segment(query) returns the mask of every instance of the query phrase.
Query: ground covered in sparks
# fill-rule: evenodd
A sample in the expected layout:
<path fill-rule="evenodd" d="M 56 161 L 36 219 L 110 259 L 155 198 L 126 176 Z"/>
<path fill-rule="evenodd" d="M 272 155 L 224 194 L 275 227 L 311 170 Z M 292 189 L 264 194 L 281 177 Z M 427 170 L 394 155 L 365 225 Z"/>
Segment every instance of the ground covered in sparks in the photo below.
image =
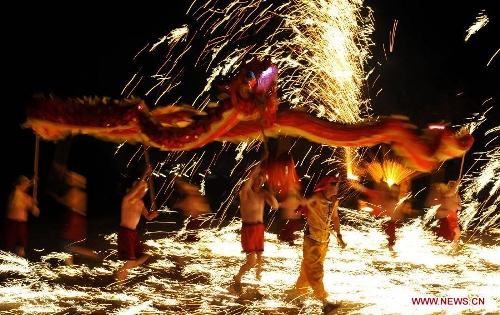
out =
<path fill-rule="evenodd" d="M 308 295 L 292 300 L 285 292 L 293 286 L 298 275 L 302 253 L 300 237 L 294 246 L 278 241 L 275 233 L 267 233 L 264 257 L 264 269 L 261 281 L 257 281 L 254 270 L 243 277 L 243 291 L 238 295 L 231 287 L 232 276 L 237 272 L 244 259 L 239 242 L 240 223 L 237 219 L 231 222 L 200 231 L 200 240 L 196 242 L 179 241 L 182 231 L 167 231 L 163 222 L 151 222 L 143 226 L 143 237 L 154 256 L 144 265 L 133 269 L 125 282 L 117 283 L 112 274 L 123 263 L 116 259 L 116 234 L 108 223 L 88 243 L 106 257 L 102 263 L 77 259 L 74 266 L 63 265 L 64 254 L 32 242 L 35 255 L 24 260 L 0 250 L 0 312 L 4 314 L 321 314 L 321 304 Z M 376 225 L 343 226 L 343 237 L 348 246 L 342 250 L 332 241 L 325 265 L 325 283 L 332 300 L 342 301 L 342 307 L 334 314 L 500 314 L 500 262 L 499 235 L 483 235 L 479 237 L 464 234 L 460 251 L 452 254 L 450 244 L 436 240 L 417 218 L 408 222 L 399 232 L 394 255 L 387 250 L 385 236 Z M 420 298 L 437 299 L 432 304 L 422 305 L 415 301 Z"/>

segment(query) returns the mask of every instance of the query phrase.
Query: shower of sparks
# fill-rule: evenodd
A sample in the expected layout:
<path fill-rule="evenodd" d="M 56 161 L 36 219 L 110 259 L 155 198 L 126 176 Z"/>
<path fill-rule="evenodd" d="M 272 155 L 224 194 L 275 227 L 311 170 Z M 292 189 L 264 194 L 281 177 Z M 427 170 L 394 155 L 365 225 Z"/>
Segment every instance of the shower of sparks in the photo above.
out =
<path fill-rule="evenodd" d="M 300 303 L 288 300 L 286 291 L 292 288 L 298 275 L 302 253 L 300 241 L 294 246 L 279 242 L 275 234 L 267 232 L 262 280 L 258 281 L 253 270 L 243 276 L 243 291 L 240 296 L 231 289 L 231 279 L 244 261 L 239 240 L 240 221 L 235 220 L 222 226 L 200 230 L 200 241 L 193 243 L 180 242 L 176 237 L 177 231 L 168 232 L 149 223 L 145 228 L 144 239 L 153 255 L 147 263 L 131 270 L 128 278 L 122 283 L 114 282 L 113 273 L 122 263 L 116 260 L 116 233 L 105 234 L 99 245 L 99 252 L 107 258 L 101 263 L 66 266 L 63 262 L 66 254 L 37 249 L 41 255 L 39 261 L 28 261 L 0 251 L 0 309 L 2 313 L 15 314 L 93 313 L 124 314 L 315 314 L 320 312 L 321 304 L 310 294 L 303 296 Z M 342 226 L 342 233 L 348 246 L 343 251 L 332 241 L 325 264 L 325 285 L 332 298 L 343 302 L 342 314 L 452 314 L 496 312 L 500 306 L 500 279 L 498 259 L 500 247 L 487 242 L 498 242 L 499 235 L 490 235 L 488 239 L 471 237 L 456 256 L 449 254 L 450 244 L 435 240 L 419 219 L 408 221 L 398 233 L 395 256 L 387 250 L 385 234 L 379 229 L 380 222 L 362 212 L 345 208 L 339 208 L 343 220 L 354 223 Z M 463 305 L 417 305 L 411 301 L 416 298 L 477 298 L 482 303 Z M 359 226 L 364 219 L 367 223 Z"/>
<path fill-rule="evenodd" d="M 365 172 L 367 172 L 374 181 L 379 182 L 386 182 L 390 186 L 394 185 L 398 185 L 405 180 L 410 178 L 416 174 L 416 171 L 408 168 L 403 165 L 398 161 L 390 159 L 385 159 L 381 162 L 377 161 L 373 161 L 366 164 L 365 168 Z"/>
<path fill-rule="evenodd" d="M 290 108 L 300 107 L 317 116 L 336 122 L 353 124 L 371 117 L 367 89 L 367 81 L 373 43 L 371 37 L 374 30 L 374 23 L 371 8 L 363 6 L 363 1 L 342 0 L 333 2 L 296 0 L 286 1 L 229 1 L 225 2 L 209 0 L 203 3 L 193 2 L 187 14 L 198 21 L 192 25 L 185 24 L 146 46 L 135 56 L 135 60 L 161 60 L 153 75 L 144 72 L 144 67 L 134 74 L 123 91 L 125 95 L 141 94 L 140 89 L 145 90 L 144 94 L 154 99 L 154 105 L 189 103 L 201 110 L 211 104 L 213 87 L 219 79 L 232 73 L 244 62 L 253 57 L 270 57 L 280 70 L 279 81 L 281 104 Z M 352 148 L 338 149 L 309 144 L 312 154 L 309 160 L 300 161 L 306 166 L 306 176 L 317 180 L 322 174 L 309 174 L 319 167 L 326 170 L 335 171 L 345 167 L 339 157 L 343 156 L 360 155 L 359 149 Z M 218 166 L 220 154 L 210 155 L 208 163 L 200 160 L 208 157 L 183 158 L 191 152 L 169 152 L 159 168 L 168 168 L 167 173 L 181 173 L 188 179 L 196 177 L 201 166 L 207 175 Z M 249 161 L 241 157 L 257 153 L 263 138 L 249 139 L 240 145 L 224 143 L 220 151 L 230 148 L 240 153 L 234 158 L 231 176 L 238 174 L 243 177 Z M 176 90 L 192 81 L 187 75 L 205 77 L 205 86 L 199 89 L 198 95 L 190 93 L 192 100 L 177 94 Z M 172 195 L 173 178 L 168 176 L 156 193 L 157 198 L 166 200 Z M 240 182 L 236 184 L 229 197 L 215 212 L 224 214 L 236 197 Z M 195 63 L 192 55 L 198 56 Z"/>
<path fill-rule="evenodd" d="M 171 31 L 168 35 L 161 38 L 157 43 L 153 44 L 150 50 L 149 49 L 150 52 L 154 50 L 157 47 L 167 41 L 171 49 L 172 49 L 175 44 L 179 42 L 181 42 L 186 39 L 189 33 L 189 29 L 187 25 L 184 25 L 180 28 L 178 28 Z"/>
<path fill-rule="evenodd" d="M 465 43 L 469 40 L 472 35 L 476 33 L 482 28 L 489 22 L 489 18 L 488 18 L 483 9 L 478 15 L 474 24 L 470 26 L 467 30 L 467 33 L 465 37 Z"/>
<path fill-rule="evenodd" d="M 197 19 L 200 26 L 191 33 L 185 25 L 163 37 L 148 50 L 143 49 L 140 54 L 159 51 L 159 45 L 165 44 L 164 60 L 152 77 L 152 88 L 148 88 L 147 96 L 157 95 L 155 104 L 166 101 L 168 96 L 175 98 L 166 102 L 179 101 L 174 92 L 175 87 L 181 86 L 183 80 L 189 82 L 182 74 L 192 74 L 201 69 L 207 83 L 191 103 L 201 110 L 211 102 L 209 94 L 217 79 L 233 72 L 243 62 L 252 57 L 271 57 L 280 70 L 279 82 L 281 103 L 291 108 L 301 107 L 317 116 L 333 121 L 345 123 L 356 123 L 369 117 L 369 102 L 366 91 L 367 70 L 373 44 L 370 37 L 374 29 L 371 9 L 363 6 L 363 1 L 308 1 L 298 0 L 277 2 L 261 1 L 246 1 L 230 2 L 226 5 L 210 0 L 202 4 L 195 5 L 196 1 L 191 5 L 189 14 Z M 196 62 L 181 62 L 201 39 L 203 47 Z M 143 80 L 141 84 L 129 82 L 127 94 L 133 94 L 135 89 L 147 84 L 144 76 L 137 73 L 132 80 Z M 184 69 L 188 65 L 193 65 L 193 69 Z M 251 143 L 263 139 L 249 139 Z"/>
<path fill-rule="evenodd" d="M 492 56 L 489 61 L 488 60 L 487 66 L 489 66 L 494 58 L 499 54 L 500 50 L 499 48 Z"/>
<path fill-rule="evenodd" d="M 224 152 L 234 151 L 234 165 L 230 175 L 240 178 L 216 211 L 219 219 L 206 218 L 210 228 L 200 230 L 200 242 L 188 243 L 178 241 L 183 230 L 168 232 L 162 219 L 147 224 L 145 238 L 153 256 L 147 263 L 133 269 L 125 283 L 114 282 L 113 273 L 123 263 L 116 259 L 116 233 L 106 231 L 96 249 L 106 258 L 101 264 L 67 266 L 63 264 L 66 254 L 36 249 L 41 255 L 40 261 L 28 261 L 0 251 L 0 311 L 14 314 L 94 313 L 121 314 L 314 314 L 320 312 L 321 306 L 310 294 L 303 297 L 301 303 L 287 300 L 286 291 L 292 287 L 298 275 L 302 253 L 300 241 L 294 247 L 279 242 L 275 233 L 266 233 L 263 280 L 257 281 L 252 270 L 243 277 L 244 292 L 238 296 L 230 287 L 231 279 L 244 261 L 239 237 L 240 221 L 226 216 L 248 169 L 243 157 L 261 149 L 261 139 L 251 139 L 239 145 L 221 143 L 219 154 L 209 155 L 198 151 L 187 157 L 185 152 L 169 152 L 154 170 L 166 180 L 156 191 L 167 200 L 173 189 L 174 173 L 189 178 L 209 174 Z M 291 108 L 301 107 L 315 115 L 332 121 L 353 124 L 371 117 L 369 101 L 365 90 L 372 45 L 373 20 L 370 8 L 363 7 L 363 1 L 309 1 L 303 0 L 279 1 L 230 1 L 227 6 L 215 7 L 219 1 L 209 0 L 197 8 L 193 5 L 190 9 L 200 24 L 194 32 L 184 25 L 145 47 L 137 54 L 160 54 L 164 59 L 153 74 L 136 72 L 123 90 L 124 95 L 132 95 L 148 84 L 145 95 L 154 99 L 154 105 L 187 102 L 200 109 L 210 105 L 209 92 L 217 78 L 232 73 L 246 58 L 254 56 L 270 56 L 280 69 L 281 103 Z M 343 314 L 452 314 L 497 312 L 500 307 L 500 280 L 498 258 L 500 254 L 499 237 L 481 228 L 481 238 L 467 229 L 473 222 L 478 227 L 494 227 L 498 220 L 500 152 L 497 147 L 482 155 L 485 165 L 478 174 L 464 176 L 460 186 L 464 188 L 463 234 L 460 252 L 451 256 L 451 244 L 435 240 L 429 229 L 432 208 L 424 217 L 408 221 L 398 232 L 395 256 L 387 251 L 386 236 L 380 229 L 380 221 L 364 212 L 341 207 L 342 233 L 348 247 L 342 250 L 332 241 L 325 265 L 325 284 L 333 299 L 344 301 Z M 305 169 L 303 179 L 319 178 L 312 164 L 317 163 L 323 171 L 337 165 L 340 148 L 309 145 L 295 162 Z M 196 69 L 184 69 L 189 64 L 202 70 L 206 84 L 192 102 L 176 94 L 176 89 L 191 80 L 184 75 L 198 73 Z M 411 301 L 415 298 L 479 298 L 485 303 L 462 305 L 417 305 Z M 184 62 L 193 49 L 199 36 L 205 45 L 196 62 Z M 359 160 L 356 151 L 345 151 L 349 163 Z M 162 203 L 161 216 L 172 212 Z M 395 176 L 381 172 L 379 177 L 388 180 Z M 390 39 L 392 52 L 397 20 Z M 487 194 L 487 201 L 479 202 L 478 194 Z M 478 30 L 471 27 L 466 38 Z M 291 147 L 302 145 L 299 138 Z M 388 161 L 393 167 L 398 163 Z"/>
<path fill-rule="evenodd" d="M 479 166 L 475 168 L 475 171 L 465 175 L 460 185 L 460 191 L 464 206 L 459 218 L 463 229 L 468 229 L 482 233 L 491 228 L 498 228 L 500 224 L 500 147 L 498 143 L 500 131 L 500 127 L 495 127 L 486 132 L 486 136 L 492 134 L 493 137 L 486 148 L 492 147 L 487 151 L 480 154 L 476 161 Z"/>
<path fill-rule="evenodd" d="M 202 4 L 194 0 L 187 13 L 198 21 L 196 26 L 184 24 L 141 50 L 136 58 L 148 53 L 147 60 L 154 54 L 161 56 L 161 61 L 153 75 L 137 72 L 127 86 L 126 91 L 129 95 L 149 84 L 146 95 L 155 99 L 155 104 L 187 102 L 201 110 L 212 103 L 210 92 L 218 79 L 232 73 L 246 60 L 252 57 L 270 57 L 280 70 L 279 82 L 281 105 L 291 108 L 303 108 L 312 114 L 336 122 L 350 124 L 371 118 L 370 100 L 366 91 L 367 78 L 375 72 L 369 65 L 372 58 L 371 49 L 374 45 L 371 38 L 375 26 L 371 8 L 364 6 L 363 1 L 317 1 L 301 0 L 279 1 L 222 1 L 208 0 Z M 228 164 L 228 160 L 220 161 L 223 152 L 235 151 L 230 176 L 236 178 L 244 178 L 250 162 L 243 157 L 260 152 L 262 139 L 258 137 L 239 144 L 223 143 L 218 154 L 205 155 L 200 153 L 178 152 L 168 152 L 160 168 L 166 168 L 168 174 L 179 173 L 188 178 L 201 177 L 203 186 L 205 177 L 220 163 Z M 302 146 L 303 156 L 294 158 L 303 178 L 308 180 L 304 190 L 309 190 L 323 173 L 347 169 L 348 176 L 353 176 L 354 161 L 363 161 L 364 150 L 357 148 L 331 148 L 314 144 L 305 144 L 298 138 L 291 147 Z M 476 198 L 464 196 L 464 215 L 461 219 L 465 229 L 469 227 L 469 223 L 479 220 L 484 229 L 495 225 L 498 220 L 494 195 L 488 198 L 488 206 Z M 387 160 L 377 171 L 374 164 L 367 168 L 373 178 L 391 183 L 398 183 L 404 178 L 415 175 L 411 170 L 399 168 L 399 163 Z M 195 74 L 205 79 L 205 85 L 192 100 L 186 101 L 186 97 L 177 95 L 175 90 L 190 81 Z M 214 212 L 225 218 L 232 203 L 236 201 L 238 189 L 242 182 L 238 179 L 227 197 Z M 157 191 L 157 197 L 165 200 L 163 207 L 172 193 L 173 177 L 168 175 L 165 183 Z M 484 12 L 480 12 L 474 25 L 469 28 L 466 40 L 487 24 L 488 18 Z M 462 187 L 467 183 L 478 188 L 484 186 L 479 181 L 488 176 L 472 176 L 465 174 Z M 389 37 L 390 51 L 393 52 L 399 20 L 395 20 Z M 483 159 L 494 158 L 487 166 L 494 169 L 496 156 L 494 151 L 484 155 Z M 196 50 L 197 61 L 186 60 Z M 468 132 L 472 133 L 478 124 L 470 123 Z M 463 189 L 474 196 L 478 194 L 475 189 Z M 486 209 L 481 211 L 481 219 L 476 218 L 479 208 Z M 347 197 L 352 191 L 345 191 Z M 491 170 L 488 175 L 496 174 Z"/>
<path fill-rule="evenodd" d="M 366 96 L 366 81 L 373 43 L 370 36 L 375 31 L 371 8 L 363 6 L 363 1 L 344 0 L 340 1 L 318 1 L 294 0 L 273 3 L 263 0 L 220 3 L 220 1 L 210 0 L 197 6 L 194 1 L 188 13 L 201 24 L 191 33 L 187 24 L 175 29 L 160 39 L 147 50 L 143 49 L 138 55 L 159 51 L 160 45 L 165 45 L 164 59 L 154 75 L 147 95 L 156 95 L 155 105 L 166 100 L 173 88 L 181 85 L 184 73 L 192 73 L 196 69 L 202 69 L 207 83 L 192 103 L 201 109 L 209 103 L 208 95 L 217 78 L 230 74 L 243 62 L 254 56 L 271 57 L 280 70 L 279 83 L 282 102 L 290 107 L 302 107 L 318 116 L 337 122 L 355 123 L 369 116 L 369 101 Z M 203 47 L 196 62 L 182 62 L 200 41 Z M 146 82 L 129 82 L 127 94 L 132 94 L 133 90 L 147 84 Z M 136 73 L 131 81 L 143 80 L 143 75 Z M 192 65 L 193 69 L 185 69 L 186 65 Z"/>
<path fill-rule="evenodd" d="M 372 43 L 369 37 L 373 31 L 373 20 L 369 9 L 363 7 L 361 1 L 298 1 L 290 1 L 283 14 L 283 22 L 281 26 L 281 32 L 289 32 L 290 34 L 285 41 L 280 41 L 271 46 L 271 50 L 265 52 L 273 56 L 283 73 L 281 85 L 283 90 L 283 98 L 293 106 L 303 107 L 319 116 L 332 121 L 347 123 L 357 123 L 368 115 L 368 103 L 362 90 L 366 86 L 367 68 L 367 63 L 371 56 L 370 50 Z M 273 38 L 280 38 L 276 34 Z"/>

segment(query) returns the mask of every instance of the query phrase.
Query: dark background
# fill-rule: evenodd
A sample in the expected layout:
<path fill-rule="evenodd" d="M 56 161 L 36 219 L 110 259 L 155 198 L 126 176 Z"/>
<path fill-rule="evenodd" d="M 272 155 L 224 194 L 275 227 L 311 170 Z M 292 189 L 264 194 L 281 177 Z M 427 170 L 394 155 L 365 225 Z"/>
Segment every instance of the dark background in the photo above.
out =
<path fill-rule="evenodd" d="M 35 136 L 33 131 L 20 128 L 25 119 L 24 106 L 37 93 L 67 97 L 104 96 L 120 99 L 123 87 L 139 67 L 148 67 L 148 61 L 133 59 L 137 52 L 148 43 L 155 41 L 182 23 L 196 23 L 183 15 L 190 3 L 178 2 L 173 7 L 163 3 L 122 5 L 112 8 L 86 3 L 75 3 L 69 8 L 43 3 L 32 5 L 16 4 L 12 10 L 13 24 L 4 28 L 4 45 L 5 61 L 4 94 L 8 100 L 4 106 L 4 144 L 3 148 L 2 203 L 11 187 L 13 180 L 20 174 L 32 176 L 34 168 Z M 474 163 L 474 152 L 482 152 L 491 137 L 485 137 L 484 133 L 498 124 L 498 105 L 499 59 L 498 55 L 487 67 L 487 62 L 499 48 L 499 13 L 493 10 L 493 1 L 474 1 L 459 5 L 454 1 L 366 1 L 375 11 L 374 58 L 378 63 L 376 70 L 381 75 L 371 92 L 383 91 L 372 98 L 372 106 L 377 115 L 399 114 L 408 116 L 412 122 L 423 128 L 429 123 L 443 121 L 462 126 L 475 113 L 483 113 L 488 107 L 495 106 L 487 115 L 487 121 L 473 133 L 476 141 L 466 160 L 465 170 Z M 140 176 L 144 160 L 135 160 L 127 164 L 138 147 L 127 145 L 116 153 L 116 144 L 103 142 L 87 136 L 78 136 L 73 139 L 68 163 L 70 168 L 87 176 L 89 196 L 89 216 L 116 215 L 121 197 L 131 178 Z M 40 140 L 38 167 L 40 179 L 38 193 L 42 216 L 55 206 L 45 192 L 50 164 L 54 156 L 56 144 Z M 482 9 L 491 21 L 465 43 L 466 29 L 472 25 Z M 221 201 L 222 192 L 232 184 L 223 170 L 213 186 L 216 203 Z M 447 163 L 445 177 L 458 176 L 461 161 L 456 159 Z M 394 52 L 388 52 L 389 34 L 398 19 Z M 189 97 L 194 87 L 186 86 L 180 91 Z M 161 154 L 154 153 L 152 158 L 160 162 Z M 193 85 L 201 78 L 193 78 Z M 493 97 L 485 106 L 484 101 Z M 226 159 L 233 159 L 232 152 Z"/>

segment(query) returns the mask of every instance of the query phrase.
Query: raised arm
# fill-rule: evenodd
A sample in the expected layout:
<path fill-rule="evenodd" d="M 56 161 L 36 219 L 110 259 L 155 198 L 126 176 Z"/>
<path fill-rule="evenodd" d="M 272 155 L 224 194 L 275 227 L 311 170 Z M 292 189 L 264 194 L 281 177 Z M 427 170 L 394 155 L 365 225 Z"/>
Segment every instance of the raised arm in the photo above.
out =
<path fill-rule="evenodd" d="M 149 175 L 150 175 L 152 170 L 150 165 L 148 164 L 145 171 L 144 172 L 141 177 L 135 184 L 131 189 L 131 191 L 129 193 L 130 196 L 134 196 L 138 194 L 141 190 L 147 190 L 148 188 L 148 184 L 146 180 Z"/>
<path fill-rule="evenodd" d="M 245 181 L 242 185 L 239 192 L 240 196 L 248 194 L 249 191 L 252 190 L 254 183 L 259 176 L 262 176 L 261 172 L 262 170 L 261 165 L 261 161 L 253 167 L 249 173 Z"/>
<path fill-rule="evenodd" d="M 146 168 L 143 174 L 142 173 L 141 179 L 142 181 L 146 181 L 146 179 L 150 176 L 152 172 L 152 168 L 150 164 L 147 164 Z"/>

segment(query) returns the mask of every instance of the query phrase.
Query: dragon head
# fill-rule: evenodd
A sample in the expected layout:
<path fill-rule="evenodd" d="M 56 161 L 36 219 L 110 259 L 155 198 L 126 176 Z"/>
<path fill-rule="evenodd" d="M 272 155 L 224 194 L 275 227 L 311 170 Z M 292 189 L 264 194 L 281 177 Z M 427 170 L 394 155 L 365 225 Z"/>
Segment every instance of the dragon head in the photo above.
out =
<path fill-rule="evenodd" d="M 235 75 L 225 84 L 219 85 L 219 88 L 230 95 L 230 99 L 232 104 L 241 114 L 240 120 L 262 120 L 265 126 L 271 126 L 274 122 L 279 102 L 277 95 L 277 88 L 278 68 L 268 58 L 261 60 L 254 58 L 249 62 L 239 67 Z"/>

